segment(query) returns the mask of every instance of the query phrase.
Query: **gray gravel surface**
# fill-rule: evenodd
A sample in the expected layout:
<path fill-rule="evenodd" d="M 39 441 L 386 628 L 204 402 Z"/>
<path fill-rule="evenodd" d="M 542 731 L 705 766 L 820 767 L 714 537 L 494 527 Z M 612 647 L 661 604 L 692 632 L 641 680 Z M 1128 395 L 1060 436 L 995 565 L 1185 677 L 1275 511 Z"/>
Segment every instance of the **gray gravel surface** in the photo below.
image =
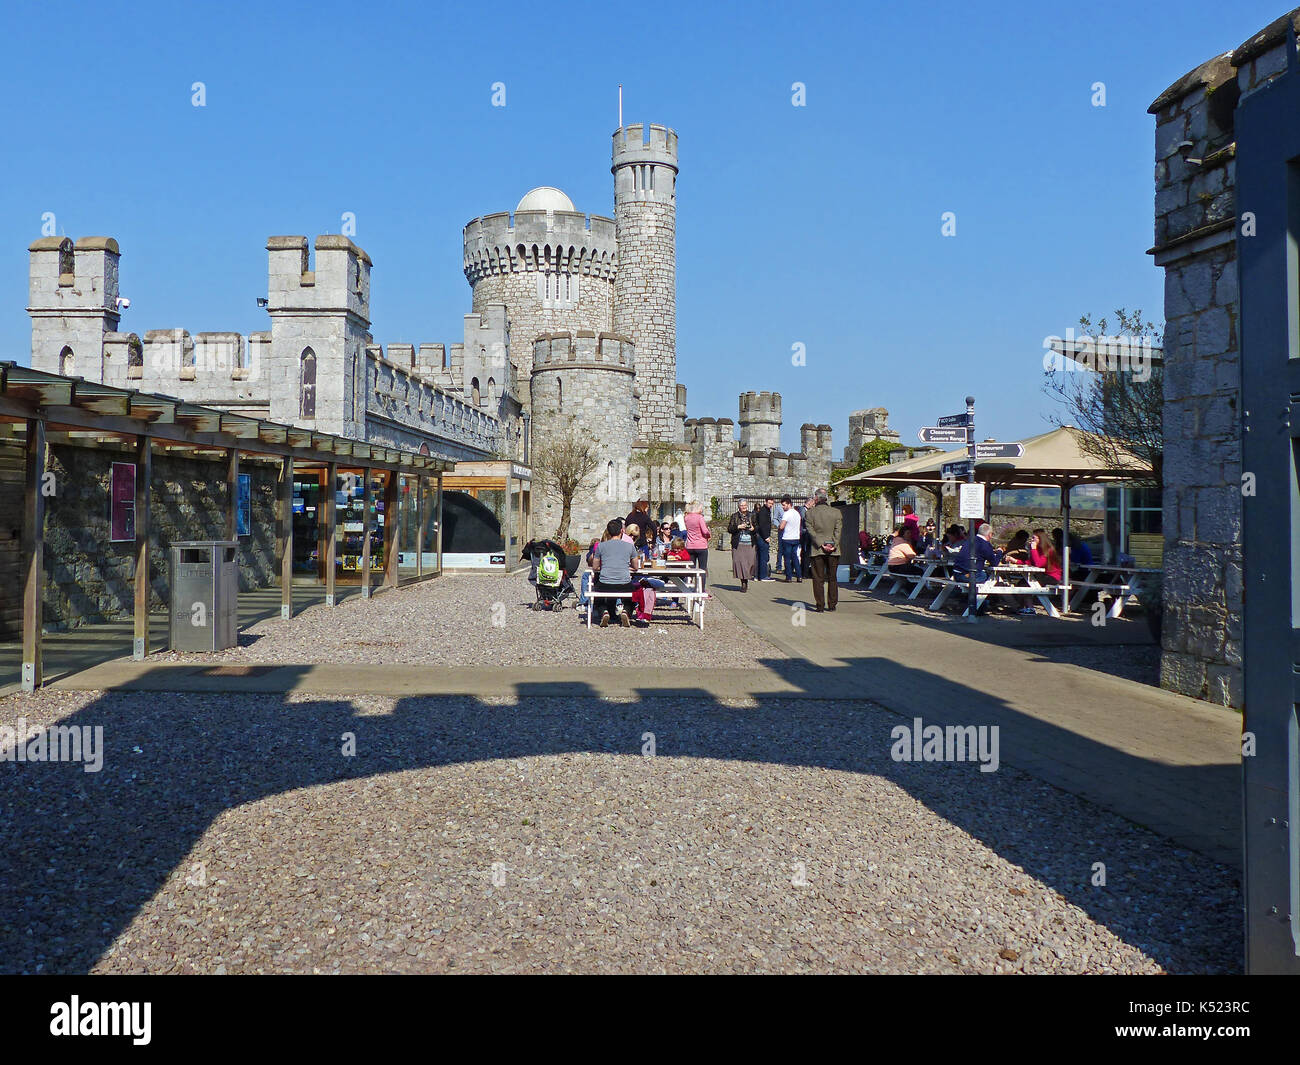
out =
<path fill-rule="evenodd" d="M 287 620 L 277 617 L 258 622 L 241 633 L 239 647 L 213 654 L 161 654 L 158 661 L 223 661 L 310 664 L 332 662 L 426 664 L 449 666 L 539 665 L 612 665 L 682 667 L 745 667 L 787 656 L 740 622 L 717 600 L 707 601 L 703 634 L 676 606 L 658 610 L 648 628 L 586 628 L 584 615 L 571 607 L 557 612 L 530 610 L 536 596 L 524 573 L 509 575 L 450 574 L 425 583 L 385 592 L 367 601 L 353 595 L 332 608 L 316 604 Z"/>
<path fill-rule="evenodd" d="M 514 700 L 46 692 L 0 700 L 0 722 L 103 724 L 108 756 L 102 773 L 86 774 L 78 766 L 0 763 L 0 964 L 6 971 L 197 972 L 963 972 L 1100 973 L 1217 972 L 1239 970 L 1240 902 L 1234 873 L 1012 768 L 981 774 L 974 764 L 900 764 L 889 760 L 890 730 L 901 719 L 866 704 L 772 699 L 741 707 L 702 700 Z M 340 753 L 348 733 L 356 737 L 355 757 Z M 1106 885 L 1092 884 L 1097 862 L 1105 863 Z M 655 756 L 641 752 L 653 732 Z"/>

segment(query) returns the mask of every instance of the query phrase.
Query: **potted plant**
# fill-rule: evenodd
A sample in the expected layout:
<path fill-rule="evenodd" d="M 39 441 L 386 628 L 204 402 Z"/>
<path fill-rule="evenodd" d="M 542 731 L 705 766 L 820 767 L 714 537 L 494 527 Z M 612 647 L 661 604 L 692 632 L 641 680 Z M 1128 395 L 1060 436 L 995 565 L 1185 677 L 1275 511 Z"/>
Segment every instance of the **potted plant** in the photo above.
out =
<path fill-rule="evenodd" d="M 582 552 L 582 547 L 579 542 L 572 538 L 567 538 L 560 543 L 566 554 L 566 571 L 572 574 L 577 570 Z"/>

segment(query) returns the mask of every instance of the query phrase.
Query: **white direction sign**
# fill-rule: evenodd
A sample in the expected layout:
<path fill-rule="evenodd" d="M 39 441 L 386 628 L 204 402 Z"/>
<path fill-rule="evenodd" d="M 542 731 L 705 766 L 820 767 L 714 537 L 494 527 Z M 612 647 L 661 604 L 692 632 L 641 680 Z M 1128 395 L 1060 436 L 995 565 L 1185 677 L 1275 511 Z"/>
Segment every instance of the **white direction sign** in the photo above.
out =
<path fill-rule="evenodd" d="M 918 435 L 921 442 L 934 444 L 949 443 L 966 443 L 967 429 L 959 426 L 951 427 L 923 427 L 919 430 Z"/>
<path fill-rule="evenodd" d="M 960 491 L 959 500 L 959 517 L 963 519 L 985 517 L 985 484 L 977 483 L 964 483 L 959 486 Z"/>

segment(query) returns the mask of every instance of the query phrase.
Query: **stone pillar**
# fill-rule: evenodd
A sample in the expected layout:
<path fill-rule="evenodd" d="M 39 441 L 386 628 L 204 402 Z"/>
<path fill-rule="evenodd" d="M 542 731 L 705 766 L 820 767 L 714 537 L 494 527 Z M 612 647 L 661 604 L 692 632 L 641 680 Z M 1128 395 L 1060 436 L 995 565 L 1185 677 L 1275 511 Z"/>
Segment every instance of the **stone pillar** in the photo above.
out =
<path fill-rule="evenodd" d="M 1240 705 L 1242 576 L 1241 535 L 1241 427 L 1237 268 L 1232 121 L 1239 90 L 1230 52 L 1206 62 L 1176 82 L 1149 109 L 1156 117 L 1155 264 L 1165 269 L 1163 524 L 1164 610 L 1161 684 L 1173 691 L 1227 705 Z"/>

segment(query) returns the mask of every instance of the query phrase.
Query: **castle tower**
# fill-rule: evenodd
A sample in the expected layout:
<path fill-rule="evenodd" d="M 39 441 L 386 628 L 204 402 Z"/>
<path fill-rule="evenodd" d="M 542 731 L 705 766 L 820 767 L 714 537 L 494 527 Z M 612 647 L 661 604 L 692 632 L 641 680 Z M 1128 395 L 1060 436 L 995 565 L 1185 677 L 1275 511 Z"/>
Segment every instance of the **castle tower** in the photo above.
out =
<path fill-rule="evenodd" d="M 533 341 L 531 384 L 533 453 L 535 457 L 565 438 L 599 442 L 603 462 L 590 485 L 575 496 L 571 510 L 569 534 L 580 539 L 598 534 L 610 517 L 626 514 L 634 501 L 628 499 L 629 461 L 635 436 L 635 355 L 632 343 L 624 337 L 581 330 L 574 334 L 564 333 L 546 334 Z M 547 536 L 556 534 L 562 511 L 561 501 L 543 495 L 535 484 L 533 502 L 536 529 Z"/>
<path fill-rule="evenodd" d="M 761 392 L 751 392 L 739 395 L 740 446 L 754 452 L 767 452 L 779 450 L 782 419 L 782 400 L 779 393 Z"/>
<path fill-rule="evenodd" d="M 315 240 L 315 269 L 310 269 L 308 242 L 305 236 L 273 236 L 267 245 L 269 263 L 268 312 L 271 317 L 270 365 L 265 376 L 270 385 L 270 419 L 360 439 L 365 439 L 366 367 L 365 349 L 373 341 L 369 333 L 370 257 L 346 236 L 322 235 Z"/>
<path fill-rule="evenodd" d="M 27 309 L 32 321 L 32 368 L 43 371 L 103 381 L 103 355 L 106 334 L 115 334 L 121 316 L 117 305 L 120 250 L 116 239 L 104 237 L 83 237 L 75 243 L 67 237 L 45 237 L 29 246 L 29 305 Z"/>
<path fill-rule="evenodd" d="M 677 418 L 675 334 L 675 190 L 678 167 L 677 133 L 665 126 L 633 124 L 617 130 L 613 136 L 612 171 L 614 178 L 618 261 L 614 298 L 613 331 L 630 337 L 636 348 L 640 389 L 641 433 L 647 439 L 680 443 L 683 423 Z"/>
<path fill-rule="evenodd" d="M 463 231 L 463 270 L 473 292 L 472 309 L 485 323 L 492 319 L 493 308 L 504 307 L 513 377 L 519 382 L 519 398 L 529 411 L 527 383 L 531 372 L 534 340 L 543 335 L 588 330 L 594 333 L 609 333 L 613 327 L 614 277 L 618 262 L 614 220 L 579 212 L 563 192 L 550 186 L 532 189 L 518 203 L 514 212 L 489 214 L 468 222 Z M 465 380 L 477 373 L 472 366 L 474 352 L 467 332 Z M 494 358 L 491 344 L 481 354 Z"/>

